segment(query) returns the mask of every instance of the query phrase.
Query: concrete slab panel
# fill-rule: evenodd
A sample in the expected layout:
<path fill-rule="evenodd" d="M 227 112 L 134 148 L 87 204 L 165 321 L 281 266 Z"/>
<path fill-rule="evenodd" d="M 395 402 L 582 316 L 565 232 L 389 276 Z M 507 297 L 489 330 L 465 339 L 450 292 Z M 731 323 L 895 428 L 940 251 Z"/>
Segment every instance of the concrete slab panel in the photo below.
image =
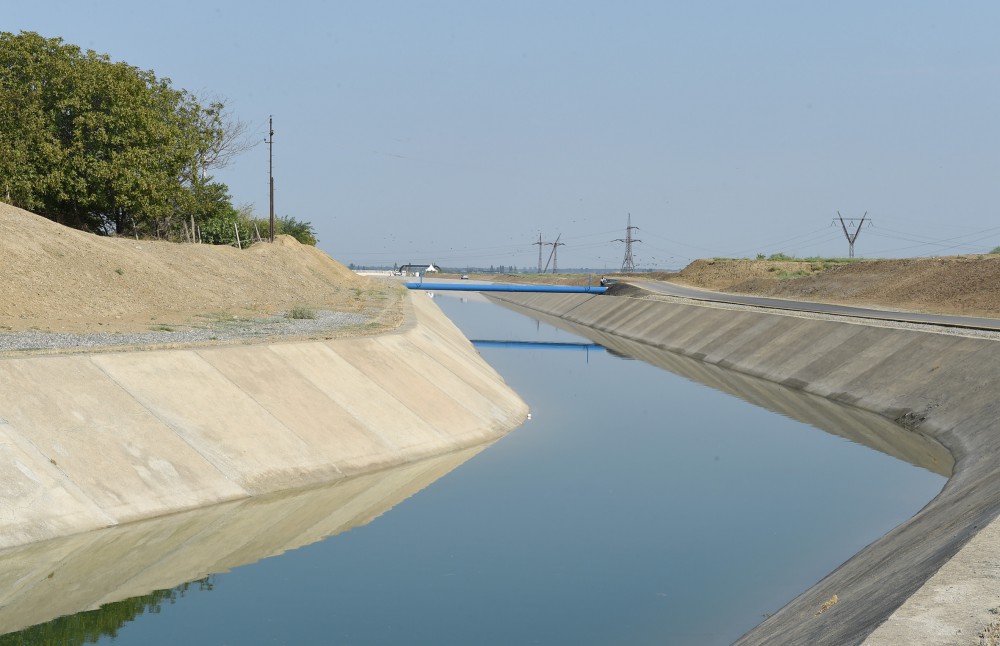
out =
<path fill-rule="evenodd" d="M 397 337 L 384 339 L 368 339 L 339 347 L 336 354 L 342 358 L 380 387 L 393 394 L 400 403 L 437 430 L 455 436 L 478 431 L 483 428 L 483 420 L 472 414 L 453 393 L 443 389 L 442 385 L 430 378 L 429 370 L 418 369 L 398 357 L 397 353 L 402 352 L 406 344 Z"/>
<path fill-rule="evenodd" d="M 340 477 L 336 469 L 242 390 L 193 351 L 160 351 L 156 352 L 96 355 L 91 359 L 121 387 L 234 483 L 251 493 L 260 493 L 287 487 L 303 486 L 315 482 L 319 472 L 330 478 Z M 266 347 L 255 346 L 247 352 L 267 352 Z"/>
<path fill-rule="evenodd" d="M 436 385 L 467 411 L 488 411 L 489 420 L 485 420 L 491 428 L 495 428 L 498 421 L 505 421 L 512 417 L 520 410 L 519 399 L 498 396 L 496 384 L 492 382 L 487 390 L 476 387 L 468 369 L 463 369 L 459 372 L 436 360 L 427 362 L 425 351 L 415 344 L 409 336 L 403 337 L 379 337 L 376 342 L 395 359 L 408 365 L 414 374 L 422 375 L 425 380 Z M 503 399 L 515 401 L 515 406 L 503 406 Z"/>
<path fill-rule="evenodd" d="M 394 394 L 370 378 L 336 353 L 336 342 L 325 343 L 289 344 L 273 346 L 271 350 L 288 361 L 319 390 L 359 420 L 364 420 L 369 428 L 376 429 L 400 456 L 405 449 L 408 453 L 423 446 L 429 446 L 444 439 L 444 433 L 436 429 L 397 399 Z"/>
<path fill-rule="evenodd" d="M 47 458 L 22 438 L 10 424 L 0 423 L 0 529 L 0 548 L 43 540 L 71 533 L 96 529 L 114 523 L 115 519 L 107 514 Z M 0 605 L 3 597 L 0 592 Z"/>
<path fill-rule="evenodd" d="M 108 377 L 85 356 L 4 360 L 0 372 L 0 413 L 60 472 L 110 517 L 120 522 L 178 509 L 210 504 L 247 494 L 209 465 L 202 457 Z"/>
<path fill-rule="evenodd" d="M 270 350 L 250 353 L 243 349 L 219 348 L 198 351 L 200 356 L 267 411 L 326 461 L 337 466 L 339 471 L 348 473 L 387 464 L 392 444 L 329 397 L 277 353 Z"/>

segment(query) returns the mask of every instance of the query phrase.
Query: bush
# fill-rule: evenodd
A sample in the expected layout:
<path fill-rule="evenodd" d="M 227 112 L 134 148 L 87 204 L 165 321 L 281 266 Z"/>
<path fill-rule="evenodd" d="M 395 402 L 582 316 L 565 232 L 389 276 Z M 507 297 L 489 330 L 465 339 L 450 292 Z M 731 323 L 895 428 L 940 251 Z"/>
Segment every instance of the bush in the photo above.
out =
<path fill-rule="evenodd" d="M 239 228 L 239 239 L 241 247 L 246 248 L 252 242 L 251 238 L 253 232 L 252 223 L 249 217 L 248 206 L 238 210 L 232 207 L 220 204 L 218 209 L 206 217 L 200 226 L 201 241 L 210 244 L 226 244 L 236 246 L 236 228 Z"/>
<path fill-rule="evenodd" d="M 300 221 L 290 216 L 275 216 L 275 235 L 289 235 L 296 239 L 299 243 L 312 246 L 317 244 L 316 232 L 311 222 Z M 254 220 L 262 237 L 265 239 L 269 236 L 270 223 L 269 218 L 258 218 Z"/>
<path fill-rule="evenodd" d="M 286 317 L 292 319 L 317 319 L 317 314 L 312 309 L 302 306 L 296 306 L 287 311 Z"/>

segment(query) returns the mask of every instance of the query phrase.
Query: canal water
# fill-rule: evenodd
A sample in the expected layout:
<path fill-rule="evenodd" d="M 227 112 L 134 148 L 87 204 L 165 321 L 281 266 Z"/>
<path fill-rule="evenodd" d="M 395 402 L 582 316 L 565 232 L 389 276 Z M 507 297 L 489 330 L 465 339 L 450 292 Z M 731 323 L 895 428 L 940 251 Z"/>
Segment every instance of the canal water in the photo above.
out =
<path fill-rule="evenodd" d="M 523 426 L 401 502 L 384 495 L 392 509 L 367 514 L 353 529 L 254 563 L 66 617 L 0 638 L 0 643 L 199 644 L 729 644 L 866 545 L 919 510 L 944 486 L 944 477 L 653 366 L 606 350 L 584 339 L 481 300 L 437 296 L 437 303 L 531 407 L 532 417 Z"/>

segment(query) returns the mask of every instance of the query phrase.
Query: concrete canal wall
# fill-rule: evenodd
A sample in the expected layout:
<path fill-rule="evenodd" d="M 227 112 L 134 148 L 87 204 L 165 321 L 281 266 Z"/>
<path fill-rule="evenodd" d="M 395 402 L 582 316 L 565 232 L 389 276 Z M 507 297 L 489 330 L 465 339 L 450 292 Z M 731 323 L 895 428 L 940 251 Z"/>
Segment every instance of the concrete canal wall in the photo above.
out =
<path fill-rule="evenodd" d="M 953 474 L 940 494 L 911 519 L 870 545 L 736 642 L 740 644 L 978 644 L 977 631 L 997 620 L 999 567 L 995 555 L 1000 547 L 1000 523 L 993 522 L 1000 512 L 1000 402 L 1000 341 L 751 310 L 739 310 L 615 296 L 502 294 L 490 296 L 496 301 L 560 319 L 593 331 L 595 340 L 621 339 L 758 378 L 879 415 L 913 438 L 912 446 L 888 452 L 905 456 L 916 451 L 942 463 L 923 447 L 936 440 L 950 452 L 954 460 Z M 887 435 L 867 442 L 900 443 Z"/>
<path fill-rule="evenodd" d="M 492 441 L 522 423 L 528 408 L 424 293 L 409 296 L 407 322 L 394 334 L 333 340 L 51 356 L 0 358 L 0 549 L 230 501 L 311 486 Z"/>

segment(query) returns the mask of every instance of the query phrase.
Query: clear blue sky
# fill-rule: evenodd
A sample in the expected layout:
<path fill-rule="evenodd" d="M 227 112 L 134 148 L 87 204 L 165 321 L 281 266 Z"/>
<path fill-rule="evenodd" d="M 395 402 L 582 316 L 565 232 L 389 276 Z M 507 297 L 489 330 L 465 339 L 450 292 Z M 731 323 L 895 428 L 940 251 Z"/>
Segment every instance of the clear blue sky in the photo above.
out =
<path fill-rule="evenodd" d="M 560 235 L 559 266 L 620 267 L 627 214 L 638 228 L 634 256 L 639 266 L 678 267 L 697 257 L 767 254 L 847 255 L 847 242 L 831 218 L 870 216 L 874 225 L 861 231 L 855 249 L 860 257 L 886 257 L 983 252 L 1000 244 L 1000 2 L 547 2 L 543 0 L 424 2 L 128 2 L 75 0 L 5 3 L 0 30 L 34 31 L 91 49 L 171 79 L 175 87 L 221 97 L 265 139 L 268 115 L 274 115 L 276 211 L 315 224 L 322 249 L 345 264 L 433 261 L 446 265 L 536 265 L 538 233 L 548 242 Z M 267 148 L 262 144 L 216 175 L 230 186 L 236 204 L 253 203 L 259 215 L 267 215 Z"/>

